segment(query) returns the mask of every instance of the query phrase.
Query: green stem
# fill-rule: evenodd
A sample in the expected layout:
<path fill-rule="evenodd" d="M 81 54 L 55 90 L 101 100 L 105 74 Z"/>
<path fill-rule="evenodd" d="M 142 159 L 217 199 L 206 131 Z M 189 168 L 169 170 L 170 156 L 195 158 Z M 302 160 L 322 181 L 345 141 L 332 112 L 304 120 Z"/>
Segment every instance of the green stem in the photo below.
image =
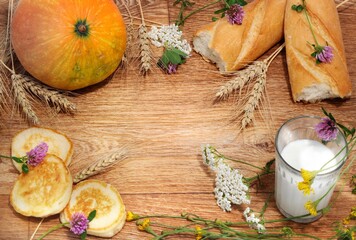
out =
<path fill-rule="evenodd" d="M 275 173 L 275 171 L 267 171 L 269 172 L 264 172 L 260 174 L 258 174 L 255 176 L 249 178 L 245 178 L 245 182 L 246 180 L 247 184 L 248 182 L 251 187 L 252 183 L 261 177 L 263 177 L 263 176 Z"/>
<path fill-rule="evenodd" d="M 309 16 L 307 12 L 305 0 L 301 1 L 303 2 L 303 6 L 305 15 L 309 25 L 312 35 L 317 46 L 321 46 L 319 45 L 314 32 Z"/>
<path fill-rule="evenodd" d="M 45 237 L 52 232 L 59 229 L 68 224 L 70 223 L 68 222 L 64 223 L 62 223 L 54 226 L 47 231 L 40 237 L 36 240 L 40 240 L 45 238 L 43 237 Z"/>
<path fill-rule="evenodd" d="M 320 240 L 321 239 L 317 237 L 312 235 L 299 233 L 295 233 L 294 236 L 308 237 L 309 238 Z"/>
<path fill-rule="evenodd" d="M 180 25 L 184 25 L 185 20 L 192 16 L 193 15 L 213 5 L 220 2 L 222 0 L 217 0 L 215 1 L 210 3 L 191 12 L 186 16 L 182 18 L 183 19 L 179 21 L 177 25 L 180 26 Z"/>

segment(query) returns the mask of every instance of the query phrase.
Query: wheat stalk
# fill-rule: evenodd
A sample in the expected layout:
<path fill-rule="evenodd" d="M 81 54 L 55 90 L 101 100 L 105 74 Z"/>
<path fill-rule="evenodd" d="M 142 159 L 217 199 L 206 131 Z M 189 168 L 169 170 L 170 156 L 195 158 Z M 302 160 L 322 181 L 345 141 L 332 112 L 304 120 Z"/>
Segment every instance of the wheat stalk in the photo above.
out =
<path fill-rule="evenodd" d="M 248 83 L 254 79 L 262 73 L 264 64 L 262 61 L 255 61 L 250 65 L 246 68 L 242 70 L 235 73 L 236 77 L 229 81 L 219 88 L 218 92 L 216 94 L 216 98 L 219 99 L 224 99 L 228 98 L 229 95 L 235 91 L 240 89 L 240 90 Z"/>
<path fill-rule="evenodd" d="M 74 178 L 72 182 L 77 183 L 88 178 L 89 177 L 95 175 L 104 171 L 109 167 L 113 165 L 126 158 L 126 148 L 122 148 L 107 158 L 104 158 L 98 161 L 77 173 Z"/>
<path fill-rule="evenodd" d="M 66 97 L 56 90 L 53 90 L 46 86 L 40 83 L 36 80 L 28 76 L 23 75 L 21 74 L 17 74 L 21 76 L 19 80 L 24 89 L 31 93 L 35 96 L 40 99 L 44 102 L 49 106 L 54 107 L 57 112 L 73 113 L 76 109 L 76 105 L 68 100 Z"/>
<path fill-rule="evenodd" d="M 264 64 L 262 73 L 257 76 L 256 81 L 251 92 L 250 92 L 248 100 L 243 109 L 243 116 L 241 122 L 241 128 L 244 129 L 254 120 L 254 112 L 255 110 L 258 106 L 262 98 L 266 83 L 267 71 L 267 65 L 265 61 L 263 61 Z"/>
<path fill-rule="evenodd" d="M 141 0 L 138 0 L 138 5 L 140 10 L 141 18 L 141 23 L 138 30 L 138 34 L 140 50 L 140 62 L 141 60 L 140 68 L 140 72 L 144 75 L 148 74 L 151 69 L 152 66 L 151 61 L 151 53 L 147 28 L 145 21 L 142 7 Z"/>
<path fill-rule="evenodd" d="M 34 124 L 39 124 L 39 120 L 36 114 L 31 105 L 31 103 L 26 94 L 26 92 L 22 83 L 23 81 L 22 76 L 17 74 L 13 74 L 11 75 L 12 83 L 12 91 L 14 96 L 15 102 L 22 110 L 28 120 Z"/>

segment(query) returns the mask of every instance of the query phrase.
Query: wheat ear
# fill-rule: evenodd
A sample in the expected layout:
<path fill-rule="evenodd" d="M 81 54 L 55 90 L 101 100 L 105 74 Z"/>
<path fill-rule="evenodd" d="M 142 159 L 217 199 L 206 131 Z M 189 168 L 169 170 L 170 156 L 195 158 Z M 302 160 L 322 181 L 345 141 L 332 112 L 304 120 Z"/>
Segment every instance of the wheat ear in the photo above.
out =
<path fill-rule="evenodd" d="M 141 18 L 141 23 L 138 30 L 139 43 L 140 47 L 140 62 L 141 60 L 140 72 L 144 75 L 148 74 L 151 69 L 152 66 L 151 61 L 151 53 L 147 28 L 144 17 L 143 10 L 141 2 L 141 0 L 138 0 L 138 5 L 140 10 Z"/>
<path fill-rule="evenodd" d="M 68 100 L 66 97 L 56 90 L 53 90 L 46 86 L 40 83 L 36 80 L 28 76 L 17 74 L 21 76 L 19 80 L 24 89 L 31 93 L 35 96 L 43 101 L 49 106 L 54 107 L 57 112 L 73 113 L 76 109 L 76 105 Z"/>
<path fill-rule="evenodd" d="M 241 122 L 241 128 L 244 129 L 254 120 L 254 112 L 255 110 L 258 106 L 262 98 L 265 88 L 266 84 L 267 70 L 267 65 L 265 61 L 263 61 L 264 65 L 263 66 L 262 73 L 257 76 L 257 79 L 255 83 L 251 92 L 250 92 L 248 100 L 243 109 L 243 116 Z"/>
<path fill-rule="evenodd" d="M 31 103 L 27 96 L 26 97 L 26 92 L 22 83 L 23 81 L 22 76 L 17 74 L 13 74 L 11 75 L 12 83 L 12 90 L 16 104 L 20 107 L 28 120 L 34 124 L 39 124 L 39 120 L 36 114 L 31 105 Z"/>
<path fill-rule="evenodd" d="M 246 68 L 235 73 L 236 77 L 229 81 L 219 88 L 218 92 L 216 94 L 216 98 L 219 99 L 224 99 L 228 98 L 230 94 L 237 90 L 241 89 L 248 83 L 254 79 L 259 75 L 262 73 L 264 63 L 261 61 L 255 61 L 250 65 Z"/>
<path fill-rule="evenodd" d="M 108 157 L 109 158 L 104 158 L 98 161 L 77 173 L 74 178 L 72 182 L 77 183 L 88 178 L 89 177 L 95 175 L 104 171 L 109 167 L 113 165 L 126 158 L 126 148 L 122 148 L 116 152 Z"/>

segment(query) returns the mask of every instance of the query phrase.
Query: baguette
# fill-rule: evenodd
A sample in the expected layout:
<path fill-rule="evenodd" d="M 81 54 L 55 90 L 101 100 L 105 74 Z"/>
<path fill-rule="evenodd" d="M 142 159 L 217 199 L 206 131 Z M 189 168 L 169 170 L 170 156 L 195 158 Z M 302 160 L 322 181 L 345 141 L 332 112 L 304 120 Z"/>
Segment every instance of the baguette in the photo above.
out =
<path fill-rule="evenodd" d="M 341 29 L 338 14 L 334 0 L 312 1 L 313 0 L 306 1 L 306 8 L 318 43 L 323 46 L 327 44 L 333 48 L 333 53 L 334 57 L 330 63 L 322 63 L 316 64 L 316 59 L 310 55 L 315 50 L 309 43 L 314 44 L 315 42 L 308 23 L 306 16 L 304 12 L 299 13 L 291 9 L 293 4 L 297 5 L 303 2 L 300 0 L 288 0 L 285 13 L 285 33 L 286 51 L 288 70 L 293 99 L 295 101 L 316 102 L 324 99 L 335 98 L 344 98 L 350 96 L 352 87 L 348 72 L 343 43 Z"/>
<path fill-rule="evenodd" d="M 283 29 L 284 15 L 286 0 L 256 0 L 244 6 L 245 16 L 241 25 L 231 25 L 225 17 L 221 19 L 204 26 L 197 31 L 193 39 L 194 50 L 204 57 L 217 64 L 218 69 L 223 72 L 235 71 L 242 68 L 259 57 L 282 39 L 283 35 Z"/>

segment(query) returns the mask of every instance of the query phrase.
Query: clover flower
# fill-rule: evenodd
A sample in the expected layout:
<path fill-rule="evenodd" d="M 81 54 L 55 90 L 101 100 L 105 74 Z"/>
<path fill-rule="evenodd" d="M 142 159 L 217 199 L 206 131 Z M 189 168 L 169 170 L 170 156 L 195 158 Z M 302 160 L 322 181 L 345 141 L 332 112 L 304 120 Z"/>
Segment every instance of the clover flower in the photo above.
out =
<path fill-rule="evenodd" d="M 174 48 L 178 49 L 183 52 L 189 57 L 190 54 L 192 50 L 190 45 L 186 39 L 183 39 L 182 34 L 183 36 L 182 31 L 180 31 L 177 25 L 173 24 L 169 25 L 164 25 L 159 27 L 153 26 L 149 32 L 148 31 L 148 35 L 153 45 L 157 47 Z"/>
<path fill-rule="evenodd" d="M 26 153 L 27 159 L 27 163 L 32 166 L 34 166 L 34 167 L 38 165 L 42 162 L 46 155 L 48 150 L 48 145 L 44 142 L 42 142 L 34 148 L 30 150 L 30 151 Z"/>
<path fill-rule="evenodd" d="M 175 64 L 169 63 L 166 70 L 168 74 L 171 74 L 176 73 L 177 69 L 177 66 L 179 66 Z"/>
<path fill-rule="evenodd" d="M 226 164 L 219 160 L 217 167 L 216 173 L 215 186 L 214 193 L 217 200 L 217 205 L 225 211 L 231 211 L 231 204 L 235 204 L 239 205 L 243 203 L 246 204 L 250 204 L 250 200 L 248 194 L 249 187 L 243 183 L 243 177 L 238 170 L 232 168 Z"/>
<path fill-rule="evenodd" d="M 77 235 L 80 235 L 86 231 L 89 226 L 89 221 L 83 213 L 78 212 L 73 214 L 70 223 L 70 231 Z"/>
<path fill-rule="evenodd" d="M 303 179 L 303 181 L 298 183 L 298 189 L 302 191 L 304 195 L 308 195 L 312 192 L 314 192 L 313 188 L 311 186 L 318 172 L 319 171 L 309 171 L 302 168 L 301 171 L 301 175 Z"/>
<path fill-rule="evenodd" d="M 315 130 L 319 138 L 323 140 L 324 141 L 330 141 L 336 139 L 338 132 L 339 131 L 337 127 L 335 122 L 330 119 L 331 118 L 325 117 L 327 118 L 323 118 L 315 127 Z"/>
<path fill-rule="evenodd" d="M 314 53 L 317 63 L 331 63 L 333 59 L 334 55 L 333 54 L 333 48 L 330 46 L 317 46 L 319 47 L 315 47 L 315 55 Z"/>
<path fill-rule="evenodd" d="M 249 224 L 250 228 L 257 230 L 258 233 L 264 233 L 266 230 L 265 226 L 264 226 L 262 221 L 258 218 L 255 215 L 252 210 L 248 207 L 247 207 L 243 213 L 243 214 L 245 218 L 247 223 Z"/>
<path fill-rule="evenodd" d="M 229 23 L 233 25 L 234 24 L 236 24 L 241 25 L 244 17 L 245 13 L 243 9 L 243 7 L 238 4 L 232 4 L 229 9 L 225 11 L 225 16 L 226 14 Z"/>

